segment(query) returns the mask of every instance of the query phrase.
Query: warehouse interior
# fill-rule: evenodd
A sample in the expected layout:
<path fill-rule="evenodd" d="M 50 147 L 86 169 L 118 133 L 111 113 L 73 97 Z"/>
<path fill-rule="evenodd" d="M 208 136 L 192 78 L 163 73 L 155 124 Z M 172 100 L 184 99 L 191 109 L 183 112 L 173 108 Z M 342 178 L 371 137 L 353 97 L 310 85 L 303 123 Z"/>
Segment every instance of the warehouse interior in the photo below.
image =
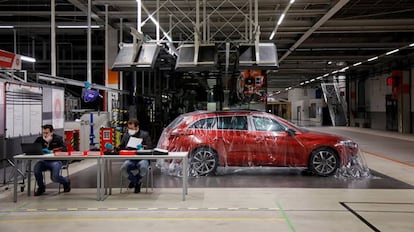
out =
<path fill-rule="evenodd" d="M 237 230 L 294 231 L 413 231 L 414 207 L 414 160 L 412 152 L 414 137 L 414 2 L 409 0 L 226 0 L 220 1 L 186 0 L 0 0 L 0 152 L 2 161 L 0 165 L 0 231 L 43 230 L 52 226 L 61 231 L 86 231 L 141 228 L 148 230 L 185 231 Z M 80 158 L 70 163 L 71 192 L 62 193 L 46 174 L 47 192 L 41 197 L 27 196 L 35 187 L 24 181 L 25 171 L 13 157 L 22 153 L 21 144 L 33 142 L 41 133 L 41 125 L 52 124 L 74 151 L 103 151 L 107 142 L 119 145 L 130 118 L 137 118 L 141 129 L 149 132 L 155 147 L 175 118 L 190 112 L 222 112 L 230 111 L 267 112 L 308 130 L 333 134 L 351 139 L 359 145 L 361 167 L 370 169 L 368 174 L 338 175 L 319 177 L 300 167 L 269 167 L 250 165 L 246 167 L 219 167 L 214 175 L 188 177 L 188 193 L 184 194 L 184 177 L 180 173 L 171 174 L 172 163 L 151 162 L 153 175 L 137 195 L 128 188 L 117 170 L 105 177 L 112 180 L 113 191 L 102 199 L 95 200 L 100 181 L 98 160 Z M 17 199 L 13 184 L 15 175 L 19 178 Z M 119 170 L 122 162 L 114 161 L 111 169 Z M 103 139 L 105 129 L 111 133 L 111 141 Z M 19 96 L 30 101 L 19 104 Z"/>

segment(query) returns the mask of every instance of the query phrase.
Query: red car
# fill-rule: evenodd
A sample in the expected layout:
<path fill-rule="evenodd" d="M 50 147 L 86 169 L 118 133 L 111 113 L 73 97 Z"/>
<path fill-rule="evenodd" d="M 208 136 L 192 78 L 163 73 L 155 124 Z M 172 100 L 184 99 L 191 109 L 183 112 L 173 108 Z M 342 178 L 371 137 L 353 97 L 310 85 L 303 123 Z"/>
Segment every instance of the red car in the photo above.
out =
<path fill-rule="evenodd" d="M 213 174 L 218 166 L 263 166 L 286 167 L 308 167 L 310 171 L 321 176 L 328 176 L 334 174 L 338 168 L 347 164 L 351 157 L 358 153 L 358 145 L 350 139 L 324 133 L 314 132 L 297 126 L 277 116 L 263 112 L 244 110 L 209 112 L 202 111 L 183 114 L 178 117 L 164 129 L 156 147 L 170 151 L 189 151 L 190 165 L 191 171 L 197 175 Z"/>

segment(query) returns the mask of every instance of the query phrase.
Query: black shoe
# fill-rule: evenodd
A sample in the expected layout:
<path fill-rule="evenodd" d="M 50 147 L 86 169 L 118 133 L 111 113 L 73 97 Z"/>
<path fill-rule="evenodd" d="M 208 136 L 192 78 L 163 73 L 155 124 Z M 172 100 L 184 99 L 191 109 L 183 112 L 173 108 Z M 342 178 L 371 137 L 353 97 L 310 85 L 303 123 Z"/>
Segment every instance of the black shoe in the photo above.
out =
<path fill-rule="evenodd" d="M 64 189 L 64 192 L 70 192 L 71 191 L 70 180 L 65 184 L 63 185 Z"/>
<path fill-rule="evenodd" d="M 140 193 L 141 191 L 141 182 L 139 182 L 135 184 L 134 193 Z"/>
<path fill-rule="evenodd" d="M 45 188 L 44 187 L 42 188 L 39 187 L 37 190 L 36 192 L 35 190 L 34 196 L 39 196 L 43 194 L 44 192 L 45 194 Z"/>
<path fill-rule="evenodd" d="M 130 182 L 128 186 L 129 189 L 131 189 L 135 187 L 135 183 L 131 182 Z"/>

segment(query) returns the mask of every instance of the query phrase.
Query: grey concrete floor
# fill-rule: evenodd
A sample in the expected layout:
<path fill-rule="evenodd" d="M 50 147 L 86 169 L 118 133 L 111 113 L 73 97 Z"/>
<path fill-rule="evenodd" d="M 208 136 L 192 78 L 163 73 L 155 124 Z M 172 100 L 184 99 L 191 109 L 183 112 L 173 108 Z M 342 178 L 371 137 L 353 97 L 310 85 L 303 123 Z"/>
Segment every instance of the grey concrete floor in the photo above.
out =
<path fill-rule="evenodd" d="M 81 180 L 88 180 L 88 176 L 95 167 L 93 162 L 84 161 L 71 165 L 71 176 L 74 187 L 70 193 L 58 194 L 56 185 L 48 185 L 47 194 L 40 197 L 27 197 L 25 193 L 19 193 L 19 202 L 13 203 L 11 190 L 1 190 L 0 195 L 0 232 L 17 231 L 135 231 L 139 230 L 152 231 L 311 231 L 414 231 L 414 152 L 414 136 L 403 135 L 360 128 L 336 127 L 319 127 L 314 129 L 347 136 L 356 140 L 361 145 L 368 167 L 374 172 L 372 180 L 342 180 L 334 178 L 326 178 L 308 177 L 300 175 L 297 170 L 279 169 L 271 169 L 263 172 L 251 171 L 235 174 L 192 179 L 186 201 L 181 201 L 181 188 L 175 185 L 181 181 L 174 180 L 168 181 L 169 176 L 155 175 L 155 189 L 146 193 L 135 194 L 130 191 L 120 194 L 118 189 L 113 189 L 113 194 L 104 201 L 96 201 L 96 190 L 89 184 L 85 185 Z"/>

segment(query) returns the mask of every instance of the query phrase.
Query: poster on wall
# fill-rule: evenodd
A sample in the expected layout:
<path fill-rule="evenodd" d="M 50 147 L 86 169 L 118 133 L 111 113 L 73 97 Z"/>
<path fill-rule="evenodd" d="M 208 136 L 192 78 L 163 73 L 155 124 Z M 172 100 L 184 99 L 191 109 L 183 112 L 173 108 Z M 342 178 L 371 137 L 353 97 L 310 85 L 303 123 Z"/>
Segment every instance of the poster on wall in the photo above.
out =
<path fill-rule="evenodd" d="M 5 113 L 5 131 L 6 137 L 10 138 L 15 137 L 34 135 L 40 134 L 42 121 L 42 88 L 33 86 L 11 83 L 5 83 Z"/>
<path fill-rule="evenodd" d="M 54 128 L 64 128 L 64 90 L 58 89 L 52 89 L 52 124 Z"/>

